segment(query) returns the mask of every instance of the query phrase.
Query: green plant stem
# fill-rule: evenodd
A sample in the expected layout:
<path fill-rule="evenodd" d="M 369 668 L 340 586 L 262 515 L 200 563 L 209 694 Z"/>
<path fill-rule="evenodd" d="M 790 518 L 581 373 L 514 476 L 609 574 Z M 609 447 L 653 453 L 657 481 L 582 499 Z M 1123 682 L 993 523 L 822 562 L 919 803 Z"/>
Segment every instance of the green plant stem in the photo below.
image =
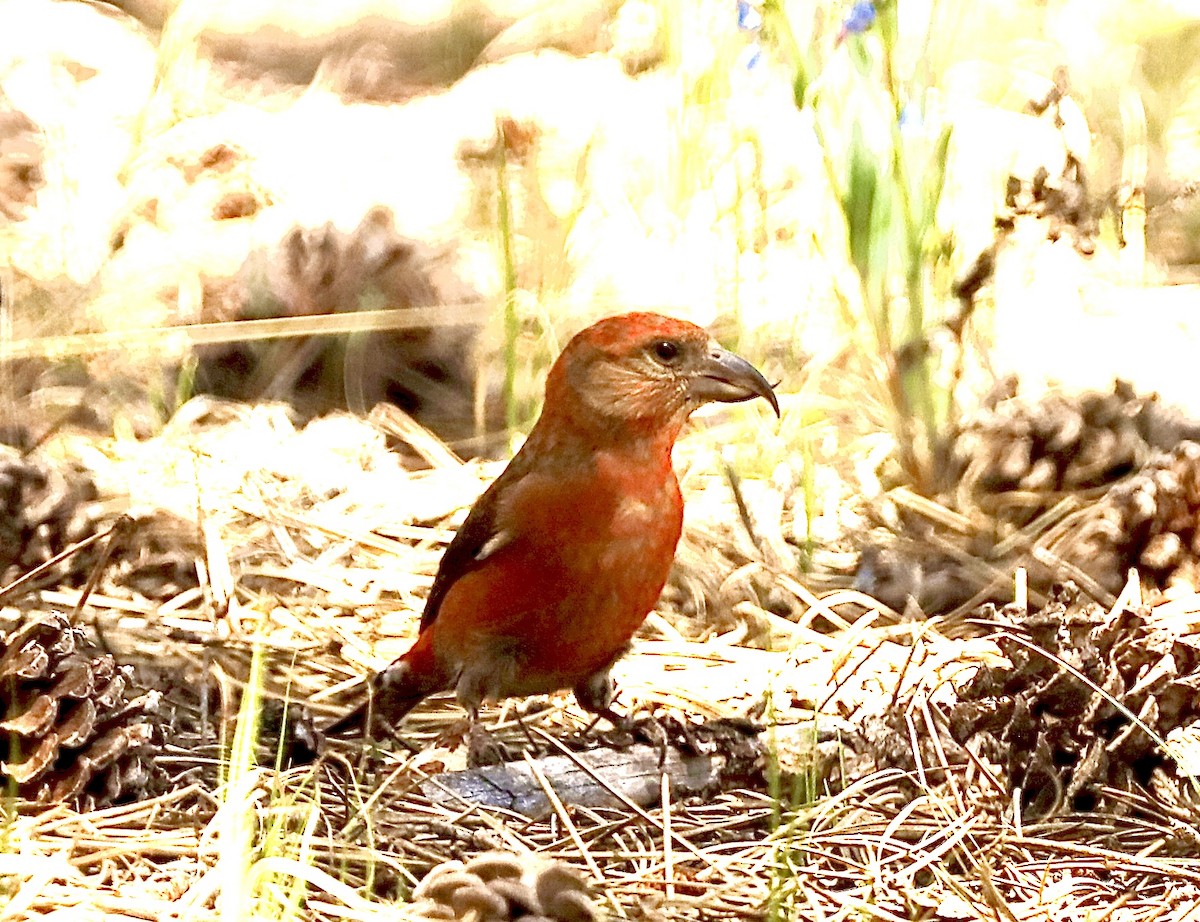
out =
<path fill-rule="evenodd" d="M 903 140 L 900 127 L 904 107 L 895 72 L 892 44 L 895 37 L 885 32 L 882 43 L 885 84 L 892 107 L 891 131 L 892 141 L 892 153 L 891 162 L 894 180 L 901 204 L 905 230 L 906 252 L 906 273 L 907 291 L 910 303 L 908 332 L 910 336 L 920 336 L 922 332 L 921 291 L 921 235 L 915 219 L 909 182 L 903 150 Z M 915 330 L 913 325 L 914 311 L 917 324 Z"/>
<path fill-rule="evenodd" d="M 937 456 L 938 431 L 925 336 L 922 235 L 915 218 L 908 172 L 904 155 L 901 121 L 904 106 L 894 68 L 893 45 L 897 34 L 894 18 L 883 26 L 883 62 L 885 83 L 892 110 L 891 126 L 892 146 L 891 164 L 894 184 L 899 198 L 904 226 L 905 281 L 908 309 L 906 317 L 905 342 L 901 344 L 900 366 L 894 370 L 900 375 L 899 389 L 904 413 L 910 416 L 915 414 L 923 424 L 930 454 Z M 889 18 L 896 15 L 893 9 L 884 14 Z M 919 464 L 917 474 L 925 466 Z M 927 489 L 932 485 L 925 483 L 923 487 Z"/>
<path fill-rule="evenodd" d="M 821 125 L 815 107 L 815 96 L 805 101 L 812 110 L 812 125 L 821 153 L 821 158 L 832 193 L 836 202 L 842 202 L 844 194 L 827 138 Z M 835 277 L 834 288 L 839 304 L 843 320 L 851 330 L 855 326 L 853 312 L 848 295 Z M 848 222 L 843 218 L 842 224 L 843 232 L 842 248 L 847 254 L 851 251 Z M 821 248 L 821 240 L 814 234 L 813 243 L 819 252 Z M 866 298 L 865 288 L 860 287 L 861 297 Z M 839 206 L 839 213 L 844 214 Z"/>
<path fill-rule="evenodd" d="M 816 544 L 813 534 L 813 527 L 817 517 L 817 502 L 815 472 L 816 461 L 811 434 L 804 432 L 801 442 L 801 456 L 802 460 L 801 477 L 805 531 L 805 537 L 800 549 L 800 564 L 802 572 L 810 572 L 812 568 L 812 559 Z"/>
<path fill-rule="evenodd" d="M 504 281 L 504 358 L 505 372 L 503 390 L 507 428 L 511 432 L 516 430 L 518 424 L 515 388 L 519 326 L 516 305 L 517 277 L 513 241 L 511 203 L 507 173 L 507 156 L 503 130 L 497 124 L 497 155 L 498 219 L 500 232 Z"/>

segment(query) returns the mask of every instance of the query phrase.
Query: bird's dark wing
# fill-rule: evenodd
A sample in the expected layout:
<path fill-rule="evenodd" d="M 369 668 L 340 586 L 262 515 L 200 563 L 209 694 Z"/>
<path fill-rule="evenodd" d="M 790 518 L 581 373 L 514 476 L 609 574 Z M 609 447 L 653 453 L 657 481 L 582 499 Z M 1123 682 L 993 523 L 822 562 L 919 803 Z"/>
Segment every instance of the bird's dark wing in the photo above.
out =
<path fill-rule="evenodd" d="M 512 541 L 514 534 L 504 529 L 499 522 L 501 496 L 525 475 L 526 466 L 519 453 L 497 480 L 479 498 L 443 555 L 421 618 L 420 631 L 424 631 L 432 624 L 447 593 L 462 576 L 478 568 L 493 554 Z"/>

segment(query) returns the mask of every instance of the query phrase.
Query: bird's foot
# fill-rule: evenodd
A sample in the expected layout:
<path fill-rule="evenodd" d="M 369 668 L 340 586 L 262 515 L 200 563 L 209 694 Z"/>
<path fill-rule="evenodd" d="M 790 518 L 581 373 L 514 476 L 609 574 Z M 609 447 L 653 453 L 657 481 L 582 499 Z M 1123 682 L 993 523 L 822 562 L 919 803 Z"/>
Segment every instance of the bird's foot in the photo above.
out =
<path fill-rule="evenodd" d="M 632 722 L 629 731 L 635 741 L 656 748 L 658 756 L 658 765 L 660 769 L 665 765 L 670 740 L 668 732 L 661 721 L 652 714 L 636 718 Z"/>
<path fill-rule="evenodd" d="M 476 768 L 508 762 L 514 760 L 514 754 L 506 745 L 477 721 L 473 721 L 466 734 L 467 749 L 467 764 L 469 768 Z"/>
<path fill-rule="evenodd" d="M 652 714 L 642 714 L 638 716 L 621 715 L 609 708 L 596 711 L 596 719 L 603 718 L 612 725 L 612 730 L 593 734 L 596 720 L 584 731 L 584 736 L 591 736 L 606 745 L 615 748 L 627 748 L 638 743 L 653 746 L 658 750 L 660 766 L 665 763 L 669 736 L 662 722 Z"/>

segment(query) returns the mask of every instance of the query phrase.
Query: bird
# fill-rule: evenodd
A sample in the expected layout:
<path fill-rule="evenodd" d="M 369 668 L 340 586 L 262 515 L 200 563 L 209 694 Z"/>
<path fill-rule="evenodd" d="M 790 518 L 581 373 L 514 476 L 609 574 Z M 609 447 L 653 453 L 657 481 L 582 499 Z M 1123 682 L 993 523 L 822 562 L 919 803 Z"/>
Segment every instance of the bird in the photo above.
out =
<path fill-rule="evenodd" d="M 683 500 L 672 460 L 672 450 L 689 415 L 704 404 L 764 398 L 779 417 L 779 405 L 773 387 L 749 361 L 718 346 L 700 325 L 654 313 L 636 312 L 603 318 L 572 337 L 548 372 L 542 411 L 520 450 L 474 505 L 442 557 L 411 648 L 369 681 L 367 700 L 322 731 L 327 738 L 353 730 L 375 737 L 375 730 L 390 731 L 428 695 L 453 689 L 474 730 L 482 701 L 571 691 L 582 708 L 620 727 L 624 720 L 611 709 L 615 689 L 609 672 L 659 598 L 669 574 L 682 529 Z"/>

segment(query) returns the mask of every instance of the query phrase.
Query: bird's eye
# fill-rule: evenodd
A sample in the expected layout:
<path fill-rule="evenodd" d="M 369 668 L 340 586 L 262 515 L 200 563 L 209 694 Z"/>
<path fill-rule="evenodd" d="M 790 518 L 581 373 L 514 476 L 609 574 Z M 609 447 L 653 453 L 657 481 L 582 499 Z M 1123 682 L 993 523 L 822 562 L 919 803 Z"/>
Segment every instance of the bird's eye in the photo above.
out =
<path fill-rule="evenodd" d="M 680 349 L 677 343 L 667 340 L 655 342 L 652 348 L 652 351 L 656 358 L 665 364 L 670 364 L 676 361 L 679 357 L 680 353 Z"/>

